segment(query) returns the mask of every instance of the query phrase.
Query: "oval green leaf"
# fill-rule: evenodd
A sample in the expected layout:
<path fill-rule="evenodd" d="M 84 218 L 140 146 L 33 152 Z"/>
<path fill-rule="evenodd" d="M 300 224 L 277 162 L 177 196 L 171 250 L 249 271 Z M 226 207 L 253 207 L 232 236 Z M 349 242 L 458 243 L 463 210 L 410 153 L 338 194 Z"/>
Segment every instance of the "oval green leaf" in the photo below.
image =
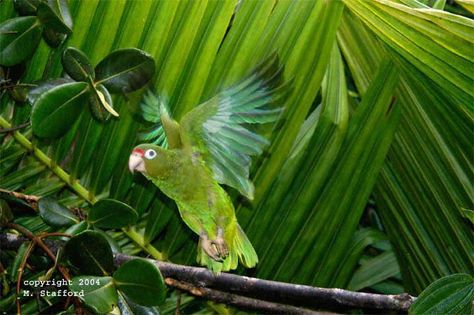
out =
<path fill-rule="evenodd" d="M 41 2 L 38 6 L 37 15 L 42 24 L 49 28 L 54 30 L 59 33 L 68 34 L 72 33 L 72 21 L 69 10 L 68 6 L 65 0 L 49 0 L 46 2 Z"/>
<path fill-rule="evenodd" d="M 114 116 L 118 116 L 118 114 L 113 108 L 113 102 L 110 94 L 106 88 L 102 85 L 98 85 L 93 91 L 90 95 L 89 100 L 89 105 L 92 113 L 95 118 L 100 121 L 104 121 L 110 118 L 110 114 L 113 114 Z"/>
<path fill-rule="evenodd" d="M 0 65 L 9 66 L 18 64 L 24 61 L 33 55 L 41 39 L 41 28 L 36 17 L 32 16 L 28 16 L 26 17 L 20 17 L 7 20 L 0 24 Z"/>
<path fill-rule="evenodd" d="M 77 81 L 82 81 L 87 82 L 89 77 L 93 79 L 95 75 L 94 70 L 87 56 L 81 51 L 73 47 L 69 47 L 64 50 L 62 57 L 62 64 L 64 69 L 69 76 L 73 79 Z"/>
<path fill-rule="evenodd" d="M 138 258 L 129 261 L 125 263 L 115 272 L 113 276 L 116 287 L 126 295 L 131 301 L 144 306 L 153 306 L 161 304 L 165 300 L 166 294 L 166 287 L 161 274 L 157 266 L 151 262 L 145 259 Z"/>
<path fill-rule="evenodd" d="M 71 238 L 65 245 L 65 254 L 70 264 L 77 268 L 81 273 L 91 275 L 97 275 L 101 276 L 110 274 L 114 267 L 113 264 L 113 256 L 111 248 L 104 236 L 97 232 L 93 231 L 86 231 Z"/>
<path fill-rule="evenodd" d="M 57 47 L 66 39 L 67 35 L 62 33 L 56 32 L 54 29 L 50 28 L 45 28 L 43 32 L 43 37 L 47 44 L 52 47 Z"/>
<path fill-rule="evenodd" d="M 111 277 L 78 276 L 71 279 L 71 284 L 69 285 L 69 289 L 76 294 L 97 314 L 109 314 L 118 303 L 118 296 Z"/>
<path fill-rule="evenodd" d="M 474 278 L 467 274 L 454 274 L 442 278 L 434 282 L 427 287 L 414 302 L 409 310 L 409 314 L 443 314 L 447 315 L 454 314 L 471 314 L 471 304 L 474 298 Z"/>
<path fill-rule="evenodd" d="M 134 48 L 129 48 L 127 49 L 117 50 L 105 57 L 95 68 L 96 78 L 97 83 L 101 83 L 112 93 L 125 93 L 137 90 L 145 85 L 152 77 L 155 71 L 155 64 L 153 58 L 148 54 L 141 50 Z"/>
<path fill-rule="evenodd" d="M 88 85 L 83 82 L 75 82 L 58 86 L 40 95 L 33 105 L 31 117 L 31 123 L 34 134 L 40 137 L 53 138 L 61 136 L 71 127 L 78 117 L 88 93 Z"/>
<path fill-rule="evenodd" d="M 93 230 L 101 234 L 108 242 L 114 255 L 122 252 L 120 246 L 117 242 L 117 241 L 104 231 L 100 229 L 96 228 Z"/>
<path fill-rule="evenodd" d="M 36 99 L 44 93 L 58 86 L 74 82 L 74 81 L 68 78 L 60 78 L 56 79 L 50 80 L 45 81 L 35 82 L 36 86 L 29 91 L 27 99 L 28 101 L 31 105 L 35 103 Z"/>
<path fill-rule="evenodd" d="M 88 221 L 95 226 L 103 228 L 119 228 L 127 226 L 133 224 L 137 221 L 138 217 L 137 211 L 131 207 L 124 203 L 117 200 L 111 199 L 103 199 L 95 203 L 93 207 L 89 210 Z"/>
<path fill-rule="evenodd" d="M 65 226 L 70 226 L 80 222 L 78 219 L 68 208 L 61 204 L 53 198 L 49 197 L 44 197 L 46 198 L 41 198 L 38 202 L 39 213 L 42 218 L 48 225 L 60 227 Z"/>
<path fill-rule="evenodd" d="M 40 2 L 40 0 L 16 0 L 12 3 L 14 3 L 14 7 L 15 9 L 20 15 L 24 16 L 28 16 L 36 15 L 36 11 L 38 6 Z"/>

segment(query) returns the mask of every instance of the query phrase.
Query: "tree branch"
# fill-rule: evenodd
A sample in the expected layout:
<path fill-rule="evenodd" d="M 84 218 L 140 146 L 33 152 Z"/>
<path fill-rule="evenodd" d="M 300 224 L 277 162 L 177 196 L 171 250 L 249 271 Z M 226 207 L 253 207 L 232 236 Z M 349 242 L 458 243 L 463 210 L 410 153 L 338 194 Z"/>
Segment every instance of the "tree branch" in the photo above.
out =
<path fill-rule="evenodd" d="M 275 302 L 282 304 L 299 306 L 299 312 L 306 311 L 303 307 L 312 308 L 325 308 L 338 309 L 359 308 L 373 310 L 391 310 L 407 312 L 415 298 L 407 294 L 393 295 L 385 295 L 350 291 L 336 288 L 321 288 L 304 285 L 286 283 L 249 277 L 226 273 L 216 275 L 204 268 L 186 266 L 165 262 L 150 260 L 157 265 L 164 277 L 169 279 L 167 284 L 204 298 L 245 308 L 254 304 L 256 300 L 261 307 L 257 310 L 264 312 L 266 309 L 263 305 L 268 302 Z M 0 234 L 0 249 L 15 249 L 28 239 L 10 234 Z M 137 257 L 123 254 L 115 254 L 114 261 L 117 266 Z M 59 241 L 45 240 L 45 242 L 51 249 L 55 250 L 61 247 L 63 243 Z"/>
<path fill-rule="evenodd" d="M 260 313 L 277 314 L 289 314 L 315 315 L 330 314 L 332 313 L 318 312 L 311 310 L 298 307 L 260 300 L 238 295 L 204 287 L 198 287 L 189 283 L 176 280 L 172 278 L 166 278 L 165 283 L 169 286 L 185 291 L 194 296 L 210 300 L 232 306 L 249 311 L 259 311 Z"/>

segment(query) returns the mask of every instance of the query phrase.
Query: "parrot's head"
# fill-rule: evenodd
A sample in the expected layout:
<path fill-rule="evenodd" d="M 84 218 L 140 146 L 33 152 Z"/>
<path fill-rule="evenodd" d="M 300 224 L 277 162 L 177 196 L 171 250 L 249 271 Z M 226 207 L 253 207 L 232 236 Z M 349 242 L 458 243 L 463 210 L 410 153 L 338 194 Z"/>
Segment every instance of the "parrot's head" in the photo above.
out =
<path fill-rule="evenodd" d="M 135 171 L 148 174 L 153 176 L 153 173 L 159 172 L 159 169 L 165 166 L 164 164 L 167 164 L 169 152 L 161 147 L 156 145 L 150 144 L 142 144 L 137 146 L 133 149 L 131 154 L 129 158 L 129 164 L 128 162 L 129 169 L 132 173 Z"/>

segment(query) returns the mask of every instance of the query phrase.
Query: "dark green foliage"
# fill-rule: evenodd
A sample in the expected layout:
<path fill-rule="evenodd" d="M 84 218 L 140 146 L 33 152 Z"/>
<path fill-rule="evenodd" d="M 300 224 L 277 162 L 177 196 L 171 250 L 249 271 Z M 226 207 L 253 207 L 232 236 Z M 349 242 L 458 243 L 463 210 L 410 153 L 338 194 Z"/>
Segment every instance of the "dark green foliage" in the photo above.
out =
<path fill-rule="evenodd" d="M 149 81 L 154 73 L 154 61 L 149 55 L 138 49 L 129 49 L 119 50 L 105 57 L 94 70 L 87 56 L 81 51 L 70 46 L 62 54 L 62 65 L 67 74 L 74 80 L 79 82 L 68 84 L 61 84 L 64 79 L 46 81 L 31 91 L 30 101 L 33 105 L 32 119 L 33 131 L 37 136 L 47 138 L 54 138 L 62 136 L 72 127 L 85 103 L 88 103 L 93 117 L 100 121 L 107 120 L 111 115 L 120 116 L 113 108 L 113 102 L 109 90 L 113 92 L 131 92 L 141 87 Z M 64 118 L 53 124 L 59 116 Z M 83 86 L 85 90 L 80 90 L 78 86 Z"/>
<path fill-rule="evenodd" d="M 141 305 L 148 306 L 153 306 L 161 304 L 164 302 L 166 295 L 166 287 L 158 267 L 150 261 L 143 259 L 133 259 L 123 264 L 113 275 L 114 282 L 117 288 L 123 292 L 130 300 Z"/>
<path fill-rule="evenodd" d="M 134 259 L 125 263 L 114 272 L 113 277 L 107 276 L 102 277 L 92 276 L 77 276 L 72 279 L 72 283 L 69 287 L 73 292 L 85 294 L 81 298 L 85 303 L 89 307 L 96 313 L 102 314 L 110 312 L 117 304 L 124 314 L 156 314 L 157 309 L 146 307 L 162 304 L 166 296 L 166 287 L 160 272 L 156 265 L 144 259 Z"/>
<path fill-rule="evenodd" d="M 35 51 L 41 39 L 41 27 L 36 17 L 32 16 L 25 17 L 21 17 L 8 20 L 0 24 L 0 65 L 7 66 L 12 66 L 18 64 L 31 57 Z"/>
<path fill-rule="evenodd" d="M 94 205 L 89 211 L 88 222 L 98 227 L 105 228 L 119 228 L 134 224 L 138 217 L 136 210 L 124 203 L 117 200 L 111 199 L 103 199 L 94 204 Z"/>
<path fill-rule="evenodd" d="M 106 239 L 100 233 L 92 231 L 85 231 L 71 238 L 65 245 L 65 254 L 68 260 L 74 267 L 78 269 L 81 274 L 102 276 L 111 274 L 113 267 L 113 259 L 111 247 Z"/>
<path fill-rule="evenodd" d="M 155 71 L 155 63 L 153 58 L 148 54 L 136 48 L 129 48 L 115 51 L 103 59 L 95 68 L 97 83 L 103 84 L 111 93 L 128 93 L 136 90 L 144 86 L 152 77 Z"/>
<path fill-rule="evenodd" d="M 20 15 L 28 15 L 23 17 L 17 17 L 3 22 L 0 26 L 0 58 L 0 65 L 9 66 L 15 65 L 25 61 L 32 56 L 39 44 L 42 32 L 47 43 L 54 47 L 58 46 L 66 37 L 65 35 L 71 33 L 73 26 L 68 4 L 66 0 L 15 0 L 14 5 Z"/>
<path fill-rule="evenodd" d="M 94 231 L 102 235 L 108 242 L 113 254 L 120 253 L 122 252 L 121 246 L 119 245 L 117 241 L 103 230 L 100 229 L 96 227 L 94 227 Z M 83 223 L 86 223 L 84 220 Z"/>
<path fill-rule="evenodd" d="M 33 131 L 38 137 L 52 138 L 61 136 L 69 129 L 78 118 L 80 113 L 87 98 L 87 94 L 89 89 L 87 84 L 83 82 L 75 82 L 58 86 L 40 95 L 33 105 L 31 117 L 31 122 Z"/>
<path fill-rule="evenodd" d="M 52 47 L 56 47 L 60 45 L 66 38 L 67 34 L 62 33 L 58 32 L 51 28 L 45 28 L 43 32 L 43 38 L 48 45 Z"/>
<path fill-rule="evenodd" d="M 27 98 L 28 102 L 32 105 L 33 105 L 38 97 L 44 93 L 54 88 L 67 83 L 71 83 L 75 81 L 68 78 L 60 78 L 58 79 L 54 79 L 43 81 L 39 83 L 33 88 L 29 90 Z"/>
<path fill-rule="evenodd" d="M 44 197 L 46 198 L 41 198 L 38 202 L 39 213 L 43 220 L 49 225 L 58 227 L 63 226 L 70 226 L 79 222 L 78 218 L 66 207 L 58 202 L 54 198 L 48 197 Z"/>
<path fill-rule="evenodd" d="M 73 47 L 69 47 L 64 50 L 62 57 L 62 65 L 67 74 L 73 79 L 77 81 L 82 81 L 87 82 L 89 78 L 93 80 L 95 76 L 94 70 L 87 56 L 81 51 Z"/>
<path fill-rule="evenodd" d="M 72 283 L 69 287 L 72 292 L 82 293 L 83 290 L 84 296 L 80 298 L 97 314 L 103 314 L 110 313 L 115 305 L 116 306 L 118 302 L 118 296 L 111 277 L 80 276 L 71 279 Z"/>
<path fill-rule="evenodd" d="M 72 32 L 72 22 L 66 1 L 67 0 L 49 0 L 46 2 L 40 2 L 37 9 L 37 16 L 44 26 L 50 28 L 59 33 L 68 34 Z"/>
<path fill-rule="evenodd" d="M 41 0 L 13 0 L 15 10 L 21 15 L 35 15 L 39 4 L 40 4 Z"/>

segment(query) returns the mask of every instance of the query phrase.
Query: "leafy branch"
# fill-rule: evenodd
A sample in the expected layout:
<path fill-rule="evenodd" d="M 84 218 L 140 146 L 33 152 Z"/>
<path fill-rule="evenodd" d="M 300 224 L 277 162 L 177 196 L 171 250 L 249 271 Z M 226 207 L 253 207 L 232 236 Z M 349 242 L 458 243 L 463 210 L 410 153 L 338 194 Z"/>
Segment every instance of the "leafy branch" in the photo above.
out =
<path fill-rule="evenodd" d="M 58 165 L 41 150 L 38 148 L 20 132 L 14 131 L 12 134 L 15 140 L 29 152 L 35 156 L 39 161 L 45 165 L 57 176 L 64 182 L 80 197 L 86 201 L 91 205 L 93 205 L 99 201 L 97 199 L 93 194 L 80 184 L 79 180 L 75 179 L 71 176 L 63 169 Z M 133 241 L 152 257 L 159 260 L 163 260 L 163 254 L 157 250 L 150 244 L 145 241 L 142 235 L 132 228 L 122 228 L 123 232 Z M 0 114 L 0 127 L 5 128 L 12 128 L 11 124 L 4 118 Z M 35 195 L 33 198 L 39 199 Z M 31 199 L 31 195 L 27 197 Z M 19 198 L 19 195 L 15 196 Z"/>
<path fill-rule="evenodd" d="M 148 260 L 157 266 L 165 278 L 165 283 L 169 286 L 183 290 L 195 296 L 255 311 L 291 314 L 315 314 L 312 310 L 304 308 L 317 308 L 328 307 L 332 308 L 345 307 L 384 310 L 407 311 L 416 299 L 408 294 L 386 295 L 351 291 L 335 288 L 321 288 L 304 285 L 292 284 L 249 277 L 226 273 L 216 275 L 204 268 L 186 266 L 154 260 Z M 17 249 L 24 242 L 28 240 L 23 237 L 4 233 L 0 235 L 0 242 L 3 249 Z M 114 264 L 118 267 L 138 257 L 117 253 L 114 257 Z M 46 240 L 47 245 L 54 250 L 62 249 L 63 243 L 59 241 Z"/>
<path fill-rule="evenodd" d="M 67 269 L 60 265 L 56 265 L 57 257 L 49 247 L 45 243 L 42 238 L 53 236 L 64 236 L 69 237 L 71 236 L 63 233 L 45 233 L 41 235 L 35 235 L 30 231 L 24 227 L 20 225 L 13 223 L 9 222 L 5 224 L 5 228 L 10 228 L 19 232 L 30 240 L 32 241 L 29 243 L 23 256 L 18 270 L 16 292 L 17 296 L 21 295 L 20 294 L 21 282 L 22 277 L 28 258 L 36 246 L 42 249 L 45 254 L 55 263 L 54 269 L 57 269 L 62 276 L 66 281 L 71 279 Z M 81 304 L 79 298 L 74 298 L 74 302 L 76 306 L 77 313 L 81 313 Z M 16 301 L 17 307 L 17 313 L 21 315 L 21 307 L 20 300 L 18 297 Z M 35 199 L 30 197 L 29 200 Z"/>

